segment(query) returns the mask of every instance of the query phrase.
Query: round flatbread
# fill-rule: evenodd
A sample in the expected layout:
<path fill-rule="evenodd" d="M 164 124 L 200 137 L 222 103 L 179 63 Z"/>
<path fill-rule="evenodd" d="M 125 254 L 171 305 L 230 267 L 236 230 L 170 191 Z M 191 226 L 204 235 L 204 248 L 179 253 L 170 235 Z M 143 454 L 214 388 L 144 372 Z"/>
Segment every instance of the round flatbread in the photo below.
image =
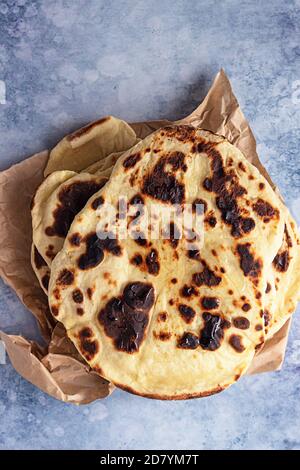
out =
<path fill-rule="evenodd" d="M 44 172 L 44 176 L 48 176 L 52 172 L 60 170 L 70 170 L 78 172 L 113 153 L 127 150 L 131 148 L 137 141 L 136 135 L 132 128 L 124 121 L 111 116 L 107 116 L 97 121 L 93 122 L 65 137 L 52 149 Z"/>
<path fill-rule="evenodd" d="M 121 388 L 144 396 L 163 399 L 178 399 L 205 396 L 222 390 L 233 383 L 247 370 L 256 350 L 264 341 L 264 300 L 268 270 L 282 242 L 284 225 L 276 195 L 265 179 L 245 158 L 240 151 L 223 138 L 209 132 L 187 126 L 171 126 L 155 132 L 118 160 L 109 181 L 104 188 L 90 199 L 84 209 L 75 218 L 62 250 L 53 262 L 49 287 L 49 301 L 52 313 L 66 327 L 68 335 L 92 368 Z M 203 222 L 204 234 L 195 226 L 178 226 L 178 219 L 167 224 L 165 209 L 174 210 L 177 217 L 184 205 L 193 213 L 200 205 L 205 212 L 199 218 Z M 133 213 L 124 222 L 118 195 Z M 154 221 L 161 226 L 160 237 L 155 237 L 152 232 Z M 129 227 L 130 236 L 122 237 L 120 230 Z M 154 207 L 155 214 L 149 223 L 148 215 Z M 271 214 L 267 217 L 263 215 L 262 207 Z M 112 217 L 110 208 L 115 208 L 116 216 Z M 117 239 L 110 238 L 117 228 Z M 71 243 L 77 236 L 80 243 Z M 169 237 L 161 236 L 169 230 Z"/>

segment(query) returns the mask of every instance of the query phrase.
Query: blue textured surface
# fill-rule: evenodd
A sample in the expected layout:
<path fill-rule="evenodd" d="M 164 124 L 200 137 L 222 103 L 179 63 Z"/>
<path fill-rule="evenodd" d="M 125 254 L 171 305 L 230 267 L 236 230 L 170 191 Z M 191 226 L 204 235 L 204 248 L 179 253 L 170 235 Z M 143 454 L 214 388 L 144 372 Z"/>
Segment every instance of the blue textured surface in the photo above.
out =
<path fill-rule="evenodd" d="M 51 146 L 67 132 L 101 115 L 112 114 L 131 120 L 154 118 L 178 118 L 190 112 L 204 95 L 218 69 L 223 66 L 231 79 L 236 94 L 257 138 L 259 153 L 274 180 L 280 187 L 295 216 L 300 224 L 300 171 L 299 148 L 300 104 L 299 82 L 300 78 L 300 1 L 275 0 L 271 1 L 224 0 L 220 2 L 210 0 L 193 2 L 176 0 L 142 1 L 59 0 L 55 1 L 0 0 L 0 80 L 5 80 L 7 91 L 7 103 L 0 106 L 0 168 L 4 168 L 43 148 Z M 107 399 L 82 407 L 63 404 L 47 396 L 18 376 L 9 364 L 0 366 L 0 448 L 96 448 L 121 449 L 134 448 L 181 449 L 300 448 L 300 315 L 293 322 L 285 364 L 281 372 L 245 378 L 224 393 L 205 399 L 171 403 L 152 401 L 117 392 Z M 34 337 L 36 333 L 34 322 L 10 289 L 0 283 L 0 323 L 6 331 Z"/>

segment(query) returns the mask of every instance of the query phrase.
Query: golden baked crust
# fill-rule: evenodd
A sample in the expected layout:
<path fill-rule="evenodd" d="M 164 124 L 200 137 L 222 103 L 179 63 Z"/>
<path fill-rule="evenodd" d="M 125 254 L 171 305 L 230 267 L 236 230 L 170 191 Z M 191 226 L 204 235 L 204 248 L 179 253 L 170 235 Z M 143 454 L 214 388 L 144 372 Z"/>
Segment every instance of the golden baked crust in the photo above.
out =
<path fill-rule="evenodd" d="M 283 240 L 284 223 L 278 198 L 267 182 L 239 151 L 225 139 L 209 132 L 187 126 L 170 126 L 154 133 L 118 159 L 109 182 L 89 200 L 86 206 L 74 219 L 62 250 L 53 261 L 49 290 L 49 301 L 52 312 L 65 326 L 70 337 L 89 364 L 103 376 L 120 387 L 141 395 L 164 399 L 179 399 L 206 395 L 222 390 L 234 382 L 246 371 L 258 347 L 264 340 L 264 320 L 263 315 L 266 285 L 271 266 Z M 147 210 L 154 203 L 161 208 L 201 201 L 206 210 L 204 216 L 204 245 L 187 250 L 185 237 L 178 240 L 152 239 L 147 235 L 146 240 L 135 239 L 100 240 L 96 234 L 98 224 L 101 220 L 101 210 L 95 210 L 109 203 L 116 207 L 120 195 L 130 201 L 138 199 Z M 75 245 L 70 241 L 76 234 L 81 241 Z M 143 215 L 138 221 L 143 226 Z"/>

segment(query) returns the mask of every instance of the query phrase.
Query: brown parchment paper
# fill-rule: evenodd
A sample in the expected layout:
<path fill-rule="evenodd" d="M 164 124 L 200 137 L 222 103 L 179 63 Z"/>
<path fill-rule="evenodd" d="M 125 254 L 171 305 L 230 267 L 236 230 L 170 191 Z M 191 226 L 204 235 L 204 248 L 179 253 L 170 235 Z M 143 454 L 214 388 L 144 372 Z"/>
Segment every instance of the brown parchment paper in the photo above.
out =
<path fill-rule="evenodd" d="M 0 174 L 0 275 L 7 284 L 12 287 L 20 299 L 36 318 L 47 346 L 43 346 L 19 336 L 6 334 L 0 331 L 0 338 L 4 342 L 13 367 L 27 380 L 55 398 L 71 403 L 84 404 L 109 395 L 115 389 L 111 384 L 93 372 L 80 356 L 70 340 L 66 337 L 64 327 L 53 319 L 49 311 L 47 298 L 40 287 L 31 267 L 30 252 L 32 238 L 31 231 L 30 202 L 36 189 L 43 179 L 43 172 L 48 156 L 48 151 L 44 151 L 13 166 Z M 222 69 L 217 75 L 205 99 L 190 115 L 177 122 L 190 124 L 204 128 L 223 135 L 243 152 L 247 159 L 252 162 L 276 189 L 268 174 L 257 156 L 255 139 L 234 95 L 229 80 Z M 248 373 L 253 374 L 280 369 L 284 358 L 290 323 L 289 320 L 274 337 L 266 342 L 263 348 L 255 357 Z M 150 121 L 131 124 L 138 137 L 143 138 L 155 130 L 171 122 L 169 121 Z"/>

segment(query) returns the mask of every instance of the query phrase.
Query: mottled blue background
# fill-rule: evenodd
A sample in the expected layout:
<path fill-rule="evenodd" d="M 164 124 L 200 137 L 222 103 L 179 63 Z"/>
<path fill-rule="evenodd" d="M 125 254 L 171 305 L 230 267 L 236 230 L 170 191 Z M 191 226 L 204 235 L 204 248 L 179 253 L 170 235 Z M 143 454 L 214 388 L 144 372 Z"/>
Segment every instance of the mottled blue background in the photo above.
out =
<path fill-rule="evenodd" d="M 280 187 L 295 216 L 300 224 L 300 170 L 299 147 L 300 107 L 300 0 L 251 1 L 247 0 L 199 1 L 162 0 L 158 1 L 60 0 L 56 1 L 0 0 L 0 80 L 6 81 L 7 103 L 0 105 L 0 165 L 1 169 L 53 144 L 67 132 L 99 116 L 111 114 L 130 120 L 141 120 L 151 118 L 179 118 L 191 111 L 204 95 L 219 68 L 224 67 L 231 80 L 236 94 L 257 138 L 259 153 L 274 180 Z M 293 321 L 285 363 L 281 372 L 245 378 L 224 393 L 205 399 L 182 402 L 157 402 L 136 397 L 117 391 L 109 398 L 87 406 L 78 407 L 61 403 L 47 396 L 18 376 L 9 364 L 0 366 L 0 448 L 155 449 L 262 449 L 300 449 L 300 319 L 298 314 Z M 36 325 L 30 314 L 22 307 L 12 291 L 1 283 L 0 296 L 1 327 L 6 331 L 36 337 Z"/>

